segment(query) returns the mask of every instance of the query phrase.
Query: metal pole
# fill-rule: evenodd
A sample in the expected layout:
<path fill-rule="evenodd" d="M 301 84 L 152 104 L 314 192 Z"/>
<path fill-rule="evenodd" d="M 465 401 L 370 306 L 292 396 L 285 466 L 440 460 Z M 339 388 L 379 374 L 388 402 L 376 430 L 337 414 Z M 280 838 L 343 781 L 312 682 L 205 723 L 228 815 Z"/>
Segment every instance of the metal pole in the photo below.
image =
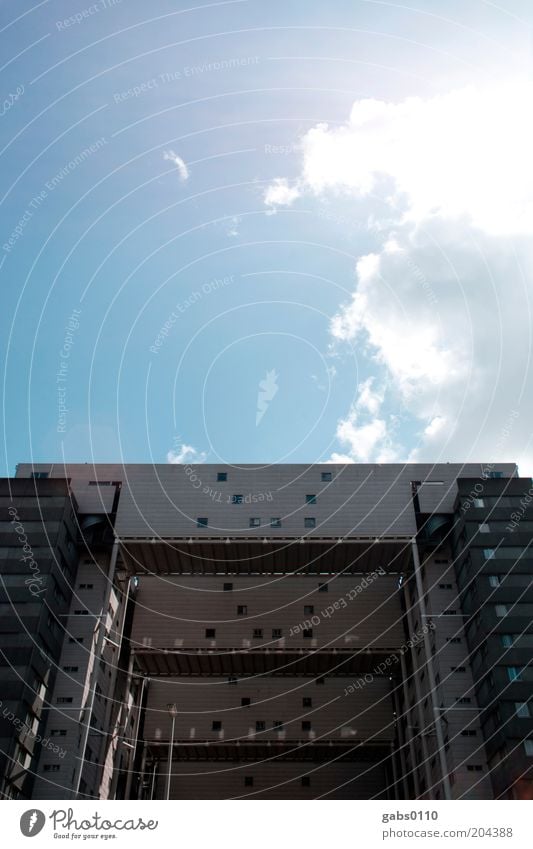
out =
<path fill-rule="evenodd" d="M 436 683 L 434 674 L 432 653 L 427 630 L 424 628 L 423 639 L 427 663 L 428 678 L 430 687 L 430 695 L 435 718 L 434 721 L 437 740 L 439 761 L 442 775 L 442 781 L 445 799 L 450 801 L 452 796 L 446 757 L 444 738 L 442 727 L 442 719 L 436 695 Z M 421 617 L 425 620 L 427 616 L 424 598 L 424 591 L 420 571 L 420 562 L 416 538 L 412 538 L 412 548 L 414 571 Z"/>
<path fill-rule="evenodd" d="M 173 745 L 174 741 L 175 715 L 172 716 L 171 735 L 169 745 L 169 752 L 168 759 L 169 761 L 167 778 L 166 785 L 166 791 L 165 798 L 168 800 L 170 796 L 171 773 L 172 769 Z"/>

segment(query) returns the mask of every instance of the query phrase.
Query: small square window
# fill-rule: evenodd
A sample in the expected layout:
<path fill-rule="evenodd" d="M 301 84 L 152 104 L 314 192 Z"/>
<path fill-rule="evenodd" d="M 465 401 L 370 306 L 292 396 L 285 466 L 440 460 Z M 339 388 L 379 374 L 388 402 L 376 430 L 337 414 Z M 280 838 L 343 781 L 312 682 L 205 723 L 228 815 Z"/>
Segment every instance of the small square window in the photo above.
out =
<path fill-rule="evenodd" d="M 490 527 L 488 523 L 480 523 L 479 528 L 479 532 L 482 533 L 489 533 L 490 531 Z"/>
<path fill-rule="evenodd" d="M 243 502 L 243 495 L 241 494 L 234 494 L 232 497 L 232 503 L 235 504 L 242 504 Z"/>
<path fill-rule="evenodd" d="M 245 605 L 239 605 L 237 608 L 237 615 L 240 616 L 246 616 L 247 614 L 247 606 Z"/>
<path fill-rule="evenodd" d="M 308 720 L 304 720 L 301 724 L 302 731 L 310 731 L 311 729 L 311 722 Z"/>
<path fill-rule="evenodd" d="M 489 474 L 489 478 L 494 479 L 499 479 L 503 477 L 503 472 L 499 471 L 490 471 Z"/>
<path fill-rule="evenodd" d="M 302 702 L 302 706 L 305 707 L 312 707 L 312 698 L 308 697 L 303 697 Z"/>
<path fill-rule="evenodd" d="M 283 633 L 281 628 L 276 628 L 272 629 L 272 639 L 281 639 L 282 637 L 282 633 Z"/>
<path fill-rule="evenodd" d="M 304 525 L 306 529 L 316 528 L 316 519 L 313 517 L 305 517 L 304 520 Z"/>
<path fill-rule="evenodd" d="M 208 527 L 208 517 L 198 517 L 197 520 L 197 527 Z"/>
<path fill-rule="evenodd" d="M 224 583 L 223 586 L 223 591 L 232 591 L 233 589 L 233 583 Z"/>
<path fill-rule="evenodd" d="M 306 497 L 306 503 L 309 504 L 316 504 L 316 495 L 314 494 L 307 494 Z"/>
<path fill-rule="evenodd" d="M 328 584 L 326 583 L 319 583 L 318 587 L 318 591 L 321 592 L 328 592 Z"/>
<path fill-rule="evenodd" d="M 209 628 L 205 630 L 205 637 L 208 639 L 214 639 L 216 635 L 216 629 L 212 628 Z"/>
<path fill-rule="evenodd" d="M 279 720 L 274 720 L 273 723 L 273 728 L 276 730 L 280 730 L 282 729 L 284 724 L 283 721 Z"/>
<path fill-rule="evenodd" d="M 486 560 L 490 559 L 494 559 L 495 555 L 495 550 L 490 548 L 486 548 L 488 549 L 483 549 L 483 553 L 484 557 Z"/>
<path fill-rule="evenodd" d="M 497 604 L 499 605 L 495 605 L 495 610 L 496 616 L 500 618 L 504 618 L 507 614 L 508 610 L 507 611 L 507 606 L 502 604 Z"/>
<path fill-rule="evenodd" d="M 262 639 L 263 637 L 263 629 L 259 628 L 255 628 L 254 630 L 253 628 L 253 638 L 256 639 Z"/>
<path fill-rule="evenodd" d="M 212 720 L 212 730 L 214 731 L 218 731 L 222 730 L 222 722 L 218 720 L 214 720 L 213 722 Z"/>
<path fill-rule="evenodd" d="M 251 701 L 250 697 L 242 697 L 241 700 L 241 706 L 250 706 L 251 702 Z"/>
<path fill-rule="evenodd" d="M 256 731 L 263 731 L 266 729 L 266 725 L 265 721 L 256 721 Z"/>
<path fill-rule="evenodd" d="M 480 498 L 474 498 L 473 501 L 473 506 L 476 508 L 480 508 L 484 507 L 484 499 Z"/>
<path fill-rule="evenodd" d="M 502 634 L 501 637 L 501 642 L 503 646 L 507 648 L 512 646 L 514 641 L 513 635 L 511 634 Z"/>
<path fill-rule="evenodd" d="M 310 780 L 310 776 L 302 776 L 301 779 L 301 785 L 304 787 L 309 787 L 311 783 Z"/>
<path fill-rule="evenodd" d="M 236 676 L 232 675 L 228 677 L 227 682 L 230 685 L 237 685 L 238 683 L 238 679 Z"/>
<path fill-rule="evenodd" d="M 529 706 L 527 702 L 519 702 L 515 704 L 515 712 L 517 717 L 522 718 L 530 718 L 531 714 Z"/>
<path fill-rule="evenodd" d="M 60 768 L 60 766 L 59 765 L 51 764 L 47 764 L 45 765 L 44 766 L 44 771 L 47 772 L 59 772 Z"/>
<path fill-rule="evenodd" d="M 470 704 L 471 702 L 471 698 L 469 697 L 462 697 L 458 699 L 458 702 L 461 704 Z"/>
<path fill-rule="evenodd" d="M 499 587 L 501 582 L 500 583 L 500 579 L 498 575 L 490 575 L 488 576 L 489 580 L 489 586 L 495 588 Z"/>
<path fill-rule="evenodd" d="M 312 605 L 307 605 L 305 606 L 304 607 L 304 615 L 313 615 L 314 613 L 314 606 Z"/>
<path fill-rule="evenodd" d="M 527 739 L 525 740 L 524 741 L 524 748 L 525 752 L 528 757 L 533 757 L 533 739 Z"/>
<path fill-rule="evenodd" d="M 281 517 L 274 517 L 270 519 L 270 527 L 274 528 L 278 528 L 282 527 Z"/>
<path fill-rule="evenodd" d="M 254 784 L 254 780 L 253 776 L 245 776 L 244 779 L 244 786 L 248 787 L 252 787 Z"/>
<path fill-rule="evenodd" d="M 258 517 L 251 517 L 249 520 L 249 527 L 253 528 L 262 526 L 261 525 L 261 519 Z"/>
<path fill-rule="evenodd" d="M 313 630 L 312 628 L 310 629 L 303 629 L 302 635 L 303 633 L 303 638 L 309 639 L 313 637 Z"/>
<path fill-rule="evenodd" d="M 520 680 L 522 669 L 518 667 L 508 666 L 507 668 L 508 678 L 510 682 Z"/>
<path fill-rule="evenodd" d="M 31 477 L 34 479 L 46 479 L 50 476 L 48 472 L 32 472 Z"/>
<path fill-rule="evenodd" d="M 217 482 L 226 482 L 227 480 L 227 473 L 225 472 L 218 472 L 217 475 Z"/>
<path fill-rule="evenodd" d="M 332 473 L 330 472 L 322 472 L 321 475 L 321 481 L 324 482 L 328 482 L 332 481 Z"/>

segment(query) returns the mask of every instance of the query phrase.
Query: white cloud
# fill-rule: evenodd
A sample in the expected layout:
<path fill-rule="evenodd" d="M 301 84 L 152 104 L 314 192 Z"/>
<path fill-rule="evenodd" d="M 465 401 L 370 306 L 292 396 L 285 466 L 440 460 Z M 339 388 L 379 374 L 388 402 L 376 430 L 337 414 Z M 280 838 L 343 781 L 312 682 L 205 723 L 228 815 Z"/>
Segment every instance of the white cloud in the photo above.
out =
<path fill-rule="evenodd" d="M 186 181 L 189 176 L 189 172 L 187 166 L 182 158 L 176 154 L 172 150 L 168 150 L 163 153 L 163 158 L 164 160 L 173 162 L 176 166 L 178 170 L 180 179 L 182 181 Z"/>
<path fill-rule="evenodd" d="M 446 217 L 468 216 L 475 226 L 494 234 L 524 233 L 533 231 L 533 170 L 530 165 L 533 142 L 533 112 L 529 107 L 533 99 L 533 83 L 512 81 L 487 90 L 470 87 L 427 99 L 412 97 L 398 103 L 367 99 L 354 102 L 348 122 L 339 128 L 320 123 L 303 137 L 303 165 L 299 191 L 306 189 L 316 193 L 333 190 L 364 196 L 380 193 L 405 213 L 405 220 L 419 221 L 436 212 Z"/>
<path fill-rule="evenodd" d="M 183 443 L 174 449 L 171 449 L 166 456 L 167 462 L 171 464 L 182 464 L 186 463 L 195 464 L 205 463 L 207 456 L 206 452 L 199 451 L 192 446 Z"/>
<path fill-rule="evenodd" d="M 300 195 L 300 190 L 297 185 L 291 186 L 286 178 L 276 178 L 266 189 L 264 195 L 264 204 L 270 208 L 270 214 L 275 213 L 277 206 L 290 206 Z"/>

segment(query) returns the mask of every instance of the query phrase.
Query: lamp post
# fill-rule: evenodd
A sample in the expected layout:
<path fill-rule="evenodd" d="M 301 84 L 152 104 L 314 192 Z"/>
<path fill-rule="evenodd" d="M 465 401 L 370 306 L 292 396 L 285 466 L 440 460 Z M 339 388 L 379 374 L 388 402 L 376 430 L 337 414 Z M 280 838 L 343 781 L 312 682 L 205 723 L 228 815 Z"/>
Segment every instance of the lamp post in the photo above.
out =
<path fill-rule="evenodd" d="M 172 721 L 171 724 L 171 733 L 170 737 L 168 759 L 169 763 L 166 784 L 166 790 L 165 797 L 168 801 L 170 797 L 170 789 L 172 765 L 173 751 L 174 738 L 175 722 L 178 711 L 175 703 L 167 703 L 167 709 Z"/>

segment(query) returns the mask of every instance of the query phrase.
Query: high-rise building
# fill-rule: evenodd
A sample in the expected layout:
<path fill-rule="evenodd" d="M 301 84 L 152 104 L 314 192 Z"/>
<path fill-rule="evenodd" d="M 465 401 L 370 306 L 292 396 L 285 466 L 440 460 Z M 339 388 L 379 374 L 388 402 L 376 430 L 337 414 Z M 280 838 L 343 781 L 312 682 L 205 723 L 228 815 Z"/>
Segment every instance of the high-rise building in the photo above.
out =
<path fill-rule="evenodd" d="M 389 798 L 533 798 L 533 674 L 530 663 L 533 634 L 533 491 L 530 479 L 520 479 L 514 464 L 278 465 L 261 467 L 217 465 L 57 464 L 20 464 L 15 480 L 2 482 L 4 566 L 0 606 L 1 686 L 20 725 L 2 716 L 3 795 L 12 798 Z M 34 599 L 28 592 L 10 512 L 17 508 L 20 524 L 35 522 L 35 559 L 47 577 L 47 592 Z M 70 524 L 70 559 L 60 610 L 53 603 L 57 569 L 64 552 L 64 514 Z M 48 675 L 45 688 L 33 678 L 45 650 Z M 57 622 L 55 644 L 41 634 L 52 614 Z"/>

